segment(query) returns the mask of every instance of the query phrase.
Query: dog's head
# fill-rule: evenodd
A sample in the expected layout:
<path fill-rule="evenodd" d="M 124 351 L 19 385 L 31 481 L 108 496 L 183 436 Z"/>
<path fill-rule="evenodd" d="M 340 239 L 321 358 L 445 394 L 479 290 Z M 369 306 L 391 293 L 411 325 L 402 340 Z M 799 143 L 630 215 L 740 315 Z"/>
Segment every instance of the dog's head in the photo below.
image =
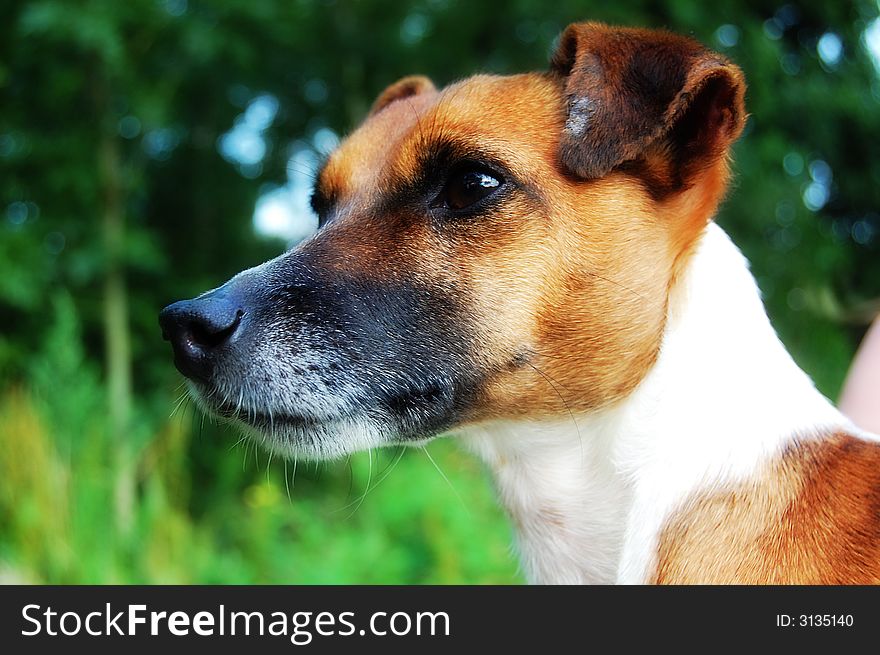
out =
<path fill-rule="evenodd" d="M 206 409 L 250 428 L 270 447 L 303 457 L 329 457 L 372 446 L 420 441 L 456 427 L 495 418 L 551 416 L 598 409 L 624 397 L 637 385 L 655 360 L 664 326 L 669 287 L 717 206 L 727 182 L 727 151 L 744 124 L 742 75 L 735 66 L 691 40 L 664 32 L 615 28 L 589 23 L 572 25 L 563 33 L 549 72 L 502 77 L 476 75 L 438 91 L 425 77 L 407 77 L 382 92 L 363 124 L 332 153 L 317 178 L 312 202 L 322 224 L 316 235 L 276 259 L 243 272 L 215 290 L 164 309 L 159 322 L 174 348 L 175 362 Z"/>

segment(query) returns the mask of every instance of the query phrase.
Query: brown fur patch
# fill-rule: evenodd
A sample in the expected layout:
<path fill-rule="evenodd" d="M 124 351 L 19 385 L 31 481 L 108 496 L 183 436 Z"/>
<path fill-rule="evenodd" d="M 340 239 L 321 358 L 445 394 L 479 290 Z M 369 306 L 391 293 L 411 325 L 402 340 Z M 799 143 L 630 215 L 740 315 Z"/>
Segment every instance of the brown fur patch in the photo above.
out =
<path fill-rule="evenodd" d="M 585 178 L 600 177 L 617 166 L 642 180 L 648 193 L 659 203 L 657 209 L 671 227 L 675 249 L 679 254 L 673 270 L 673 281 L 688 260 L 696 238 L 715 212 L 727 186 L 729 174 L 726 152 L 744 128 L 746 116 L 744 105 L 745 83 L 740 69 L 692 39 L 665 31 L 614 27 L 596 23 L 571 24 L 562 35 L 551 65 L 564 81 L 568 117 L 560 142 L 560 160 L 575 174 Z"/>
<path fill-rule="evenodd" d="M 642 44 L 637 53 L 650 53 L 658 40 L 666 45 L 664 60 L 674 63 L 688 89 L 703 98 L 699 116 L 685 116 L 699 100 L 665 88 L 644 87 L 651 96 L 637 102 L 666 107 L 656 115 L 646 115 L 652 135 L 669 135 L 688 126 L 675 146 L 639 136 L 639 145 L 623 154 L 641 157 L 637 166 L 622 166 L 595 179 L 571 174 L 559 152 L 565 149 L 573 79 L 562 74 L 559 60 L 553 72 L 502 77 L 477 75 L 438 91 L 422 81 L 402 80 L 381 94 L 373 113 L 330 157 L 318 183 L 324 194 L 334 199 L 334 218 L 306 248 L 325 250 L 325 265 L 368 280 L 407 280 L 448 292 L 467 305 L 467 318 L 479 333 L 475 364 L 486 378 L 465 422 L 494 418 L 564 416 L 613 404 L 632 391 L 654 363 L 664 329 L 668 292 L 693 243 L 713 214 L 727 182 L 726 149 L 738 128 L 728 123 L 723 85 L 706 94 L 720 74 L 709 65 L 721 61 L 687 38 L 645 31 L 625 31 L 591 25 L 568 29 L 576 38 L 571 54 L 582 83 L 587 64 L 578 60 L 584 43 L 591 48 L 589 62 L 603 67 L 605 78 L 593 80 L 591 88 L 611 98 L 631 72 L 618 49 L 621 34 Z M 516 180 L 502 201 L 475 218 L 434 221 L 426 200 L 410 195 L 406 204 L 388 201 L 420 172 L 426 152 L 442 142 L 501 163 Z M 633 116 L 613 114 L 595 135 L 606 149 L 621 141 L 619 132 Z M 721 63 L 725 75 L 734 68 Z M 655 193 L 665 183 L 667 193 Z"/>
<path fill-rule="evenodd" d="M 370 110 L 369 115 L 371 116 L 379 112 L 393 102 L 424 93 L 431 93 L 436 91 L 435 86 L 429 78 L 419 75 L 413 75 L 402 78 L 385 89 L 374 102 Z"/>
<path fill-rule="evenodd" d="M 674 259 L 669 229 L 655 217 L 655 205 L 637 179 L 619 173 L 595 181 L 574 180 L 558 168 L 558 146 L 562 120 L 560 88 L 552 76 L 531 74 L 504 78 L 477 76 L 444 90 L 437 104 L 419 120 L 422 132 L 444 135 L 497 154 L 534 193 L 520 193 L 496 212 L 465 223 L 441 227 L 446 280 L 468 291 L 484 333 L 486 366 L 499 372 L 485 389 L 486 398 L 471 418 L 550 415 L 599 407 L 623 397 L 640 381 L 655 359 L 662 333 L 667 283 Z M 504 364 L 524 352 L 526 363 L 512 369 Z M 416 138 L 401 148 L 421 148 L 423 142 Z M 424 259 L 434 259 L 438 251 L 425 251 Z M 399 149 L 395 163 L 408 159 Z"/>
<path fill-rule="evenodd" d="M 400 143 L 413 132 L 426 110 L 435 103 L 439 94 L 434 90 L 423 89 L 420 93 L 408 96 L 399 102 L 392 102 L 377 113 L 371 114 L 329 157 L 317 183 L 327 194 L 332 196 L 340 203 L 344 204 L 356 195 L 368 199 L 380 190 L 376 188 L 377 178 L 389 164 L 396 152 L 393 146 Z"/>
<path fill-rule="evenodd" d="M 667 523 L 660 536 L 657 567 L 653 582 L 663 584 L 880 584 L 880 445 L 839 432 L 819 442 L 804 442 L 792 448 L 751 482 L 724 491 L 694 496 Z"/>
<path fill-rule="evenodd" d="M 564 78 L 568 117 L 560 148 L 561 160 L 576 174 L 585 178 L 600 177 L 622 163 L 639 160 L 651 147 L 665 148 L 664 185 L 657 188 L 680 188 L 686 184 L 694 166 L 698 169 L 719 157 L 741 132 L 745 117 L 743 106 L 744 84 L 741 71 L 721 56 L 708 50 L 692 39 L 665 31 L 614 27 L 596 23 L 571 24 L 562 35 L 551 65 Z M 662 172 L 654 171 L 655 178 Z"/>

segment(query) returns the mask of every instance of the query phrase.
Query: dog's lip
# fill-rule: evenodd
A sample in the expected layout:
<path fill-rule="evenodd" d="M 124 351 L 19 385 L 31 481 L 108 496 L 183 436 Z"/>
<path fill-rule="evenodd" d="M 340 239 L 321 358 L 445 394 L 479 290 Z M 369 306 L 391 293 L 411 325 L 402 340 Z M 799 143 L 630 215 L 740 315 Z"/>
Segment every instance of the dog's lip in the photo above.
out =
<path fill-rule="evenodd" d="M 271 430 L 280 427 L 294 427 L 305 428 L 317 426 L 328 422 L 328 420 L 311 417 L 251 408 L 241 407 L 228 403 L 218 403 L 214 401 L 207 401 L 212 412 L 222 419 L 240 422 L 255 428 Z"/>

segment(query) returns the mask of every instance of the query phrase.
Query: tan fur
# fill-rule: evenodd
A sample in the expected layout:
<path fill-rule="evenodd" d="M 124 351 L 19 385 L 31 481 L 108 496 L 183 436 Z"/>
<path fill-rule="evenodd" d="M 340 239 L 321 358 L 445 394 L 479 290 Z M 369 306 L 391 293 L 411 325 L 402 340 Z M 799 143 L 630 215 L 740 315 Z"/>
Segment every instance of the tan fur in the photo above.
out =
<path fill-rule="evenodd" d="M 357 221 L 339 220 L 318 237 L 346 258 L 332 265 L 372 277 L 392 278 L 398 274 L 461 290 L 472 301 L 475 321 L 484 331 L 486 365 L 500 372 L 485 388 L 485 400 L 471 418 L 534 416 L 602 407 L 624 396 L 641 380 L 655 359 L 663 327 L 666 293 L 681 246 L 682 221 L 661 210 L 639 177 L 622 172 L 587 181 L 567 175 L 558 162 L 559 136 L 564 119 L 559 81 L 549 74 L 530 74 L 507 77 L 475 76 L 437 93 L 431 89 L 389 104 L 368 119 L 330 158 L 320 183 L 339 198 L 339 205 L 359 217 Z M 531 193 L 517 194 L 495 214 L 467 224 L 450 226 L 439 236 L 426 224 L 387 214 L 369 219 L 370 206 L 383 191 L 410 173 L 427 141 L 442 136 L 497 154 L 529 186 Z M 689 211 L 702 214 L 688 230 L 706 222 L 721 194 L 713 191 L 710 202 L 695 203 Z M 682 208 L 669 200 L 670 212 Z"/>
<path fill-rule="evenodd" d="M 805 442 L 789 451 L 751 481 L 724 491 L 694 496 L 668 521 L 660 537 L 657 568 L 653 582 L 663 584 L 880 584 L 880 445 L 840 433 L 820 442 Z"/>
<path fill-rule="evenodd" d="M 376 100 L 373 104 L 368 115 L 372 116 L 378 113 L 394 102 L 420 95 L 436 91 L 435 87 L 430 79 L 424 76 L 418 75 L 411 75 L 403 78 L 385 89 Z"/>
<path fill-rule="evenodd" d="M 352 271 L 367 265 L 366 276 L 386 278 L 405 276 L 455 291 L 472 302 L 474 322 L 480 328 L 485 368 L 498 372 L 483 388 L 484 398 L 469 419 L 551 415 L 600 408 L 621 399 L 635 387 L 655 361 L 664 325 L 667 292 L 688 258 L 693 242 L 714 213 L 727 185 L 728 171 L 725 153 L 742 128 L 742 77 L 737 68 L 693 41 L 664 32 L 625 30 L 594 24 L 578 24 L 566 31 L 551 73 L 499 77 L 477 75 L 437 92 L 425 77 L 404 78 L 380 94 L 367 121 L 332 155 L 320 182 L 357 221 L 348 226 L 343 219 L 320 236 L 347 257 L 336 265 Z M 389 190 L 414 174 L 422 152 L 440 138 L 488 152 L 507 165 L 527 186 L 488 216 L 440 229 L 402 215 L 383 215 L 371 221 L 371 207 Z M 595 180 L 568 171 L 564 153 L 577 157 L 578 145 L 566 128 L 569 100 L 584 89 L 601 95 L 600 109 L 616 119 L 601 131 L 608 143 L 627 142 L 624 166 Z M 625 98 L 606 94 L 607 89 L 628 87 L 625 77 L 635 58 L 652 57 L 651 51 L 630 46 L 642 42 L 656 45 L 679 70 L 656 82 L 665 86 L 684 84 L 646 136 L 618 134 L 630 130 Z M 675 153 L 667 137 L 676 131 L 686 141 Z M 648 62 L 650 70 L 666 70 Z"/>

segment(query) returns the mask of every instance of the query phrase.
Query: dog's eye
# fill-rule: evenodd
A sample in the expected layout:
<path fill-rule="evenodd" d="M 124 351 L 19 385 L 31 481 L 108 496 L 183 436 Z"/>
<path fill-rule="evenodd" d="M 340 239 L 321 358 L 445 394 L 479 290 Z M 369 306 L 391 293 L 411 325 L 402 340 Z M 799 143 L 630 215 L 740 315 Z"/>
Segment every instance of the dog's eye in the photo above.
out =
<path fill-rule="evenodd" d="M 474 166 L 467 166 L 452 171 L 440 195 L 440 199 L 446 207 L 454 211 L 462 211 L 476 204 L 496 192 L 502 185 L 502 181 L 497 174 L 486 169 Z"/>

